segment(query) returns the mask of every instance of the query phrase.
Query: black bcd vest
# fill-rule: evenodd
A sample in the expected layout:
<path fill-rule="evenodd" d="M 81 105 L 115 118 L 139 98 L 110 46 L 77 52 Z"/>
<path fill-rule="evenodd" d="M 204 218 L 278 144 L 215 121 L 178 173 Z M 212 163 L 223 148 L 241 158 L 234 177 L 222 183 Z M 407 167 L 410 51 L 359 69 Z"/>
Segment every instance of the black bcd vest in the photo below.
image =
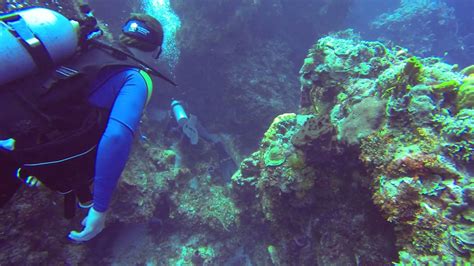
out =
<path fill-rule="evenodd" d="M 11 151 L 0 150 L 0 207 L 5 204 L 18 188 L 18 182 L 14 180 L 18 174 L 17 169 L 21 167 L 20 176 L 34 176 L 50 189 L 66 194 L 73 192 L 84 191 L 93 181 L 96 152 L 98 143 L 105 128 L 110 110 L 102 110 L 94 107 L 88 103 L 88 98 L 91 88 L 91 82 L 97 78 L 99 73 L 104 67 L 119 66 L 142 68 L 140 64 L 114 49 L 107 49 L 102 45 L 96 45 L 92 43 L 88 48 L 82 50 L 76 54 L 66 63 L 53 70 L 43 72 L 0 86 L 0 139 L 14 138 L 16 142 L 15 149 Z"/>

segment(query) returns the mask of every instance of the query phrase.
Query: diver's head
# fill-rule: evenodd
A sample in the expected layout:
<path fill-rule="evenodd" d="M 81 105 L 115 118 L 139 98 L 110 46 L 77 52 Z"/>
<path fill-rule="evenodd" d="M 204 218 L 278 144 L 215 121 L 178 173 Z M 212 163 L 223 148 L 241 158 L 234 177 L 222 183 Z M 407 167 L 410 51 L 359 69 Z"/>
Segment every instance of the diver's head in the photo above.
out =
<path fill-rule="evenodd" d="M 154 58 L 157 59 L 161 53 L 161 48 L 163 41 L 163 29 L 161 24 L 158 20 L 151 16 L 147 14 L 139 13 L 132 13 L 131 16 L 122 28 L 122 32 L 119 38 L 121 43 L 140 52 L 148 53 L 152 53 Z"/>

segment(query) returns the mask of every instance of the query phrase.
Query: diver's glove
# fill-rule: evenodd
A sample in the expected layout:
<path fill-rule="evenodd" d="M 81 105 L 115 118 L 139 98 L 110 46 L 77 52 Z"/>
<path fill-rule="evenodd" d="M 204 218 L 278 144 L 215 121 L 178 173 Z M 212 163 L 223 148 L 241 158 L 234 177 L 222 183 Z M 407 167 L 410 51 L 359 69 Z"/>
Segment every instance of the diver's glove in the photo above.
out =
<path fill-rule="evenodd" d="M 10 151 L 13 151 L 15 148 L 15 139 L 11 138 L 10 139 L 2 140 L 0 140 L 0 148 L 3 149 Z"/>
<path fill-rule="evenodd" d="M 92 206 L 89 210 L 88 215 L 83 219 L 82 224 L 84 227 L 82 231 L 80 232 L 75 231 L 71 231 L 68 237 L 72 240 L 80 242 L 87 241 L 93 238 L 99 234 L 103 230 L 105 226 L 106 212 L 100 212 L 96 211 Z"/>

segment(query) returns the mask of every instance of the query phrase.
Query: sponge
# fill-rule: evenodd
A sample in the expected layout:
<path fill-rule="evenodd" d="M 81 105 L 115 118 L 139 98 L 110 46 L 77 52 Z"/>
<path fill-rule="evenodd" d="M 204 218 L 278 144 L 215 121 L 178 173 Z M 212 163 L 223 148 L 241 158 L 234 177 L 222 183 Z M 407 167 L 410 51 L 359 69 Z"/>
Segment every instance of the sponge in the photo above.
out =
<path fill-rule="evenodd" d="M 474 73 L 465 78 L 464 80 L 458 91 L 457 98 L 457 109 L 458 111 L 465 108 L 474 108 Z"/>

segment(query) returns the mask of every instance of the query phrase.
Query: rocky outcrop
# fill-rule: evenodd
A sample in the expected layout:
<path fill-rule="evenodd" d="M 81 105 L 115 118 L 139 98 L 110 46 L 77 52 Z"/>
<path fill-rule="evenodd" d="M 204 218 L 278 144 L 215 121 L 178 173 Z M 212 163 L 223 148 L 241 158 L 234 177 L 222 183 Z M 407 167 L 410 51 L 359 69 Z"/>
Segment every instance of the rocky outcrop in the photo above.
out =
<path fill-rule="evenodd" d="M 351 31 L 344 31 L 322 38 L 310 50 L 301 71 L 301 114 L 284 115 L 277 117 L 265 135 L 257 152 L 243 161 L 239 171 L 233 178 L 235 192 L 243 198 L 250 193 L 257 195 L 247 210 L 260 215 L 271 227 L 275 236 L 272 250 L 279 250 L 279 260 L 288 259 L 324 263 L 344 263 L 381 264 L 395 251 L 394 247 L 384 246 L 374 240 L 385 238 L 384 243 L 393 243 L 398 248 L 400 264 L 426 263 L 436 261 L 440 263 L 469 263 L 472 255 L 472 178 L 472 165 L 471 106 L 458 103 L 466 98 L 460 84 L 470 84 L 454 66 L 448 65 L 435 58 L 418 59 L 399 47 L 390 48 L 380 43 L 363 41 Z M 355 211 L 364 217 L 356 227 L 366 237 L 374 237 L 366 242 L 357 233 L 346 238 L 359 236 L 357 245 L 366 248 L 344 252 L 344 242 L 335 241 L 332 247 L 343 255 L 337 258 L 320 252 L 325 246 L 323 242 L 317 242 L 325 235 L 312 225 L 325 220 L 330 209 L 339 216 L 339 223 L 331 222 L 335 231 L 328 235 L 333 242 L 344 223 L 344 217 Z M 375 232 L 371 235 L 364 231 L 373 226 L 363 222 L 366 218 L 375 221 L 386 219 L 384 232 Z M 290 253 L 291 238 L 296 245 L 312 251 L 312 257 L 305 253 Z M 375 204 L 382 214 L 369 211 Z M 390 230 L 396 240 L 390 240 Z M 375 247 L 364 243 L 378 243 Z M 354 202 L 366 202 L 360 206 Z"/>

